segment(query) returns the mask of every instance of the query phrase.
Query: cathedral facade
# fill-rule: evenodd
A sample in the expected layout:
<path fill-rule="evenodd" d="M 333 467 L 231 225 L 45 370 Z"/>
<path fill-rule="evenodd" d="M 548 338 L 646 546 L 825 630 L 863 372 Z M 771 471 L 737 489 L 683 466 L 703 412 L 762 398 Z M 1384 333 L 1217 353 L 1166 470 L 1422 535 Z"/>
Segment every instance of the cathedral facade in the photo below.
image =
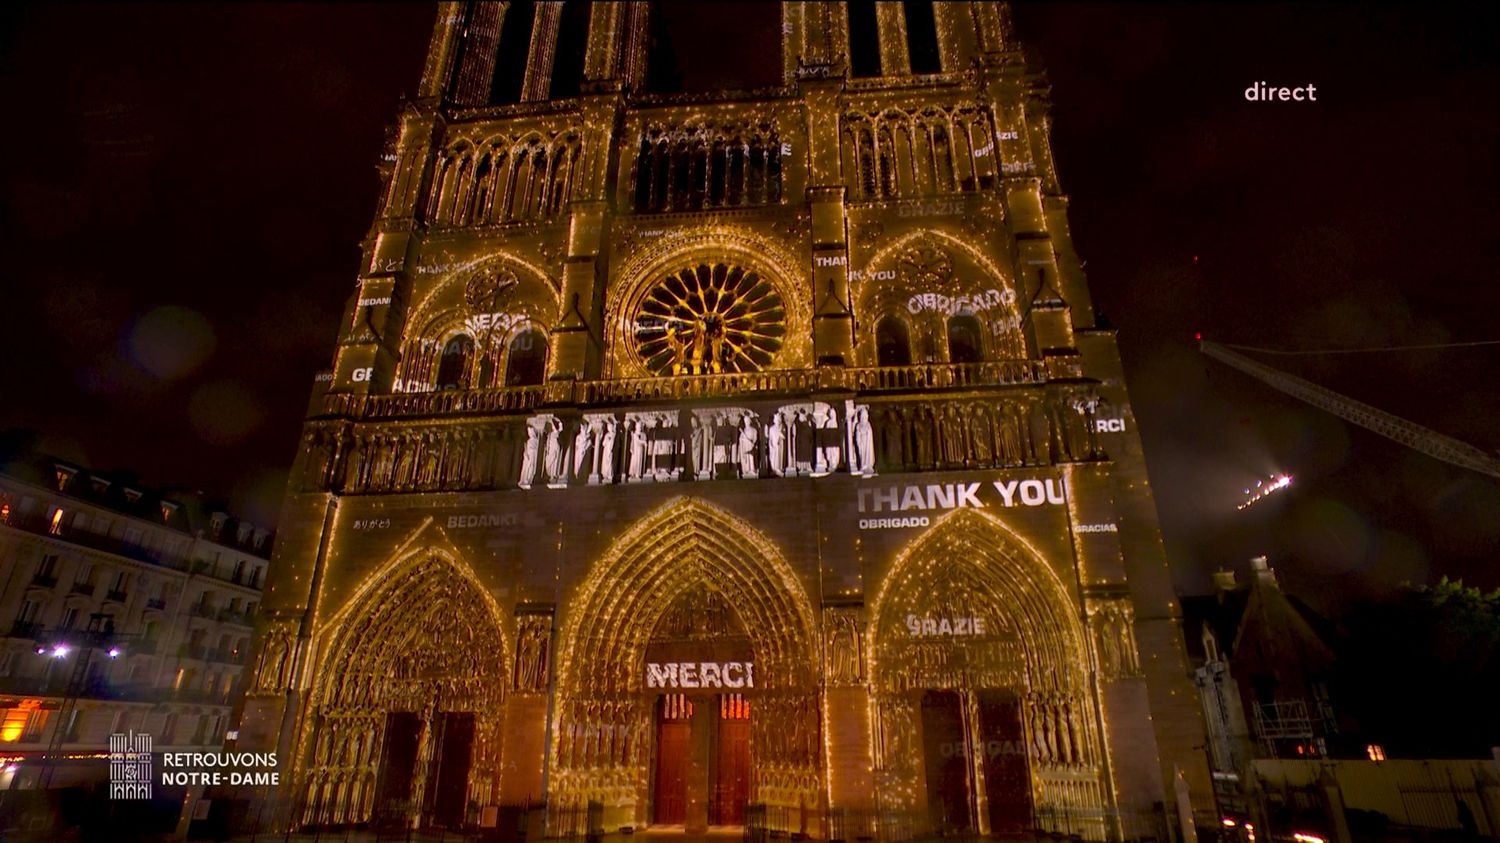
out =
<path fill-rule="evenodd" d="M 748 826 L 825 837 L 1053 831 L 1103 840 L 1159 837 L 1190 793 L 1209 806 L 1201 723 L 1114 332 L 1096 323 L 1049 148 L 1048 88 L 1019 48 L 1004 4 L 790 2 L 758 8 L 776 18 L 769 88 L 661 92 L 670 39 L 653 2 L 442 2 L 417 96 L 404 105 L 382 166 L 384 188 L 329 372 L 315 388 L 278 535 L 237 746 L 281 751 L 283 803 L 292 826 L 474 826 L 532 807 L 551 834 L 659 826 Z"/>

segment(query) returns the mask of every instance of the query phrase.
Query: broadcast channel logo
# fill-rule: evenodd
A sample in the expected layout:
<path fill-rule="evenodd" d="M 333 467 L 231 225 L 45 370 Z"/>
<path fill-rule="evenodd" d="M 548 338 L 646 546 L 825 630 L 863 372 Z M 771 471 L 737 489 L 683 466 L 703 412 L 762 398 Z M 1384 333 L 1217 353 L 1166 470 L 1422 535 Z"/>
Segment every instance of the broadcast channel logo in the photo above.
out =
<path fill-rule="evenodd" d="M 152 798 L 152 735 L 143 733 L 139 734 L 133 731 L 126 733 L 112 733 L 109 740 L 110 799 L 145 800 Z"/>

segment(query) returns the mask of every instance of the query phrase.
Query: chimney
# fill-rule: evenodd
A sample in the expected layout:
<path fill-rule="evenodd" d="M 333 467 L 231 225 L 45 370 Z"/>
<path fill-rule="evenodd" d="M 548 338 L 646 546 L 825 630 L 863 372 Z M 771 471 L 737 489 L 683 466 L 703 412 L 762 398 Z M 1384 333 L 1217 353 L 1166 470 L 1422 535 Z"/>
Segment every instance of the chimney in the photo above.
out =
<path fill-rule="evenodd" d="M 1230 570 L 1220 569 L 1212 574 L 1213 582 L 1216 592 L 1221 593 L 1234 590 L 1237 586 L 1237 581 L 1235 573 Z"/>
<path fill-rule="evenodd" d="M 1251 559 L 1252 576 L 1255 584 L 1268 586 L 1274 588 L 1279 588 L 1274 569 L 1269 568 L 1267 556 L 1259 556 Z"/>

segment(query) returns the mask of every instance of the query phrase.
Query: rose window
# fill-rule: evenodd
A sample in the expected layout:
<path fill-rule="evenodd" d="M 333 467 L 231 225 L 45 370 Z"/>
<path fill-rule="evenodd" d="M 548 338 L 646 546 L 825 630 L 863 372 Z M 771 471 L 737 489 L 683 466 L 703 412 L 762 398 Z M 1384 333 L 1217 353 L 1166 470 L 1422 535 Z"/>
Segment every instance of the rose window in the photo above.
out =
<path fill-rule="evenodd" d="M 648 370 L 657 375 L 728 373 L 758 371 L 768 367 L 784 342 L 785 305 L 773 285 L 752 271 L 735 266 L 701 264 L 664 277 L 647 294 L 635 313 L 633 336 L 637 352 Z"/>

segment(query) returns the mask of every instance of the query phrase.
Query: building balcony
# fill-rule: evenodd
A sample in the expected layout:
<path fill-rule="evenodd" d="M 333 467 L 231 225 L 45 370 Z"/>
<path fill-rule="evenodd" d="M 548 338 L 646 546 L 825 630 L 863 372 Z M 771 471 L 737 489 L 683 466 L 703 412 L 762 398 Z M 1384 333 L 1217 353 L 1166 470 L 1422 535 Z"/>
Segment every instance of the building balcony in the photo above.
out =
<path fill-rule="evenodd" d="M 227 664 L 239 664 L 243 663 L 244 659 L 242 654 L 238 653 L 231 647 L 224 648 L 215 648 L 208 656 L 209 660 L 220 663 Z"/>
<path fill-rule="evenodd" d="M 207 652 L 205 645 L 199 644 L 186 643 L 181 645 L 178 650 L 179 657 L 202 660 L 206 658 Z"/>
<path fill-rule="evenodd" d="M 38 515 L 26 517 L 13 513 L 6 526 L 75 545 L 116 555 L 128 559 L 180 571 L 187 571 L 188 559 L 156 549 L 148 549 L 132 542 L 74 527 L 67 523 L 60 523 L 55 533 L 46 517 Z"/>
<path fill-rule="evenodd" d="M 229 623 L 245 626 L 253 626 L 253 622 L 250 615 L 241 611 L 226 608 L 219 611 L 217 615 L 217 621 Z"/>
<path fill-rule="evenodd" d="M 58 580 L 55 575 L 39 574 L 33 576 L 31 583 L 34 586 L 46 589 L 52 589 L 56 587 Z"/>
<path fill-rule="evenodd" d="M 803 395 L 816 390 L 848 390 L 863 393 L 896 392 L 937 389 L 967 389 L 1042 385 L 1052 379 L 1076 377 L 1068 361 L 1013 359 L 961 364 L 938 363 L 879 367 L 826 367 L 758 372 L 580 381 L 556 381 L 537 386 L 372 395 L 335 394 L 324 397 L 324 413 L 366 419 L 422 417 L 461 414 L 486 415 L 531 412 L 543 404 L 608 405 L 636 402 L 669 402 L 687 399 L 739 398 L 749 395 Z"/>
<path fill-rule="evenodd" d="M 166 600 L 159 598 L 151 598 L 146 601 L 145 609 L 161 611 L 166 611 Z"/>
<path fill-rule="evenodd" d="M 69 592 L 85 596 L 92 596 L 95 592 L 96 586 L 91 583 L 74 583 Z"/>
<path fill-rule="evenodd" d="M 126 602 L 127 596 L 126 592 L 117 590 L 108 590 L 105 595 L 105 600 L 120 603 Z"/>
<path fill-rule="evenodd" d="M 16 621 L 10 629 L 9 636 L 15 638 L 25 638 L 32 639 L 36 638 L 43 628 L 40 623 L 27 621 Z"/>
<path fill-rule="evenodd" d="M 219 610 L 210 604 L 198 603 L 193 606 L 191 610 L 191 614 L 197 617 L 213 620 L 217 620 L 219 615 Z"/>

